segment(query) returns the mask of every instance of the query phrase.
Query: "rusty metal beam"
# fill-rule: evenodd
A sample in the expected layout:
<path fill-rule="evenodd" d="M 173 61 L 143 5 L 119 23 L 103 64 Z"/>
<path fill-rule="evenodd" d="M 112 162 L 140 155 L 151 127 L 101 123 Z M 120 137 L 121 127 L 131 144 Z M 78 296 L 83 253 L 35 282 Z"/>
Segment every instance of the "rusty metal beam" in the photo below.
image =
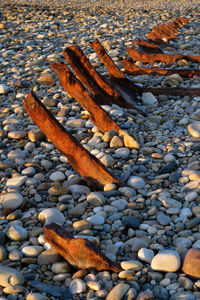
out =
<path fill-rule="evenodd" d="M 72 167 L 78 171 L 80 175 L 84 177 L 87 181 L 89 186 L 93 188 L 102 188 L 106 184 L 110 183 L 114 183 L 118 185 L 123 185 L 118 179 L 114 177 L 96 157 L 92 155 L 72 136 L 68 133 L 65 129 L 54 117 L 47 109 L 33 92 L 30 92 L 27 96 L 23 103 L 26 110 L 30 117 L 33 121 L 53 143 L 57 149 L 67 157 L 68 161 L 72 166 Z"/>
<path fill-rule="evenodd" d="M 145 40 L 141 39 L 138 39 L 133 42 L 134 45 L 138 45 L 144 52 L 149 53 L 159 54 L 163 54 L 163 52 L 159 46 L 151 43 Z"/>
<path fill-rule="evenodd" d="M 134 137 L 129 136 L 127 132 L 121 129 L 119 125 L 115 123 L 112 119 L 94 100 L 86 89 L 81 83 L 73 74 L 69 69 L 64 63 L 53 63 L 49 65 L 58 77 L 62 85 L 67 92 L 85 109 L 90 113 L 90 120 L 103 132 L 107 131 L 114 130 L 121 136 L 123 137 L 125 146 L 132 148 L 139 148 L 139 144 L 132 138 Z"/>
<path fill-rule="evenodd" d="M 139 60 L 143 62 L 152 64 L 153 63 L 158 61 L 166 63 L 174 63 L 179 60 L 182 59 L 184 59 L 195 63 L 199 63 L 200 61 L 200 56 L 195 56 L 183 55 L 161 54 L 151 54 L 139 51 L 134 47 L 129 47 L 128 49 L 127 47 L 127 52 L 132 59 L 134 60 L 132 61 L 137 61 Z"/>
<path fill-rule="evenodd" d="M 179 74 L 181 77 L 186 78 L 190 78 L 194 75 L 200 76 L 200 70 L 190 69 L 170 69 L 152 68 L 141 68 L 137 66 L 133 63 L 127 59 L 122 59 L 121 62 L 124 68 L 126 73 L 132 75 L 162 75 L 166 76 L 174 74 Z"/>
<path fill-rule="evenodd" d="M 52 223 L 43 227 L 44 235 L 45 240 L 53 246 L 70 264 L 76 268 L 83 269 L 94 269 L 98 271 L 108 270 L 115 272 L 119 272 L 122 270 L 120 266 L 105 256 L 95 244 L 84 238 L 76 238 L 69 232 L 60 225 Z"/>

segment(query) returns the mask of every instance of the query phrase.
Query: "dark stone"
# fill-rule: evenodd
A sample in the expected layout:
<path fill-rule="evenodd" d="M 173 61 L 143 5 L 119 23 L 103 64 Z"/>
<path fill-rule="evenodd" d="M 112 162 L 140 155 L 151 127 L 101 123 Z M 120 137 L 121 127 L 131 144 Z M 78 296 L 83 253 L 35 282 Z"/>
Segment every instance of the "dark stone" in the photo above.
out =
<path fill-rule="evenodd" d="M 167 290 L 165 290 L 167 289 L 161 286 L 157 286 L 153 289 L 153 293 L 155 297 L 155 299 L 162 300 L 167 300 L 169 299 L 169 295 Z"/>
<path fill-rule="evenodd" d="M 135 229 L 139 227 L 140 223 L 138 219 L 136 217 L 132 216 L 124 216 L 122 219 L 122 224 L 126 227 Z"/>
<path fill-rule="evenodd" d="M 193 152 L 194 151 L 200 151 L 200 143 L 198 143 L 196 144 L 192 147 Z"/>
<path fill-rule="evenodd" d="M 35 281 L 29 281 L 28 284 L 32 286 L 42 292 L 46 293 L 55 297 L 60 297 L 60 299 L 67 300 L 72 300 L 73 298 L 71 293 L 65 288 L 51 285 L 37 280 L 33 280 Z"/>
<path fill-rule="evenodd" d="M 24 273 L 24 277 L 26 281 L 27 279 L 27 281 L 36 279 L 36 274 L 34 273 Z"/>
<path fill-rule="evenodd" d="M 169 180 L 171 183 L 175 183 L 178 182 L 181 176 L 181 174 L 180 173 L 175 171 L 176 172 L 172 172 L 169 176 Z"/>
<path fill-rule="evenodd" d="M 140 165 L 138 169 L 138 173 L 143 173 L 148 171 L 148 170 L 144 165 Z"/>
<path fill-rule="evenodd" d="M 135 289 L 134 288 L 130 288 L 126 294 L 124 295 L 123 300 L 135 300 L 137 295 L 137 293 Z"/>
<path fill-rule="evenodd" d="M 0 231 L 0 245 L 4 245 L 6 240 L 6 233 L 2 231 Z"/>
<path fill-rule="evenodd" d="M 103 194 L 104 196 L 109 198 L 110 197 L 120 196 L 121 195 L 119 191 L 117 190 L 112 190 L 108 191 L 104 191 Z"/>
<path fill-rule="evenodd" d="M 159 175 L 163 174 L 170 173 L 173 171 L 175 171 L 178 167 L 178 165 L 173 161 L 170 162 L 165 165 L 165 166 L 160 169 L 158 173 Z"/>
<path fill-rule="evenodd" d="M 120 178 L 120 179 L 122 182 L 126 182 L 129 178 L 131 173 L 129 170 L 124 171 L 121 175 Z"/>
<path fill-rule="evenodd" d="M 185 229 L 190 229 L 195 227 L 199 225 L 200 223 L 200 217 L 196 217 L 194 218 L 188 222 L 187 222 L 185 226 L 187 228 Z"/>
<path fill-rule="evenodd" d="M 146 283 L 142 285 L 141 290 L 142 291 L 144 291 L 148 289 L 151 290 L 153 289 L 152 285 L 148 284 L 150 283 Z"/>
<path fill-rule="evenodd" d="M 165 213 L 160 212 L 159 214 L 158 212 L 157 220 L 160 225 L 165 226 L 169 224 L 170 224 L 171 220 L 171 218 L 167 215 L 163 214 Z"/>

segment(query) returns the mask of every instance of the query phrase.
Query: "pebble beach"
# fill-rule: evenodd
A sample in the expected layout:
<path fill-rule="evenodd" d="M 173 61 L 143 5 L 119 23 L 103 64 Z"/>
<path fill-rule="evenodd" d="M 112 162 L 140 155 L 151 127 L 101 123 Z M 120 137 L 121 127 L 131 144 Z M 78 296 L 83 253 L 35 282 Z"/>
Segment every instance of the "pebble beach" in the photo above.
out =
<path fill-rule="evenodd" d="M 178 37 L 167 46 L 161 46 L 165 52 L 200 56 L 200 1 L 102 1 L 98 3 L 91 1 L 23 1 L 0 1 L 0 300 L 50 300 L 62 299 L 151 300 L 200 300 L 200 97 L 186 94 L 182 96 L 161 95 L 157 96 L 148 93 L 138 96 L 137 107 L 147 113 L 146 118 L 132 109 L 124 109 L 114 104 L 102 106 L 118 125 L 138 141 L 140 149 L 128 148 L 114 130 L 103 133 L 89 120 L 89 114 L 65 91 L 49 66 L 50 62 L 65 62 L 63 49 L 72 44 L 79 45 L 92 64 L 103 76 L 108 77 L 108 72 L 88 43 L 98 38 L 116 64 L 123 70 L 120 59 L 126 57 L 126 50 L 136 38 L 145 38 L 151 28 L 175 17 L 187 17 L 190 23 L 181 28 Z M 65 128 L 92 154 L 100 160 L 113 174 L 126 184 L 119 188 L 114 184 L 105 185 L 103 190 L 91 190 L 85 181 L 70 165 L 66 157 L 60 153 L 31 120 L 21 103 L 32 89 Z M 43 226 L 52 223 L 60 224 L 76 237 L 88 239 L 96 244 L 107 257 L 121 266 L 122 272 L 79 270 L 72 267 L 44 238 Z M 146 87 L 173 87 L 200 88 L 200 76 L 194 75 L 185 79 L 177 74 L 167 76 L 139 75 L 129 77 L 135 84 Z M 155 63 L 149 66 L 200 70 L 200 64 L 181 59 L 174 64 Z M 146 66 L 140 60 L 135 65 Z"/>

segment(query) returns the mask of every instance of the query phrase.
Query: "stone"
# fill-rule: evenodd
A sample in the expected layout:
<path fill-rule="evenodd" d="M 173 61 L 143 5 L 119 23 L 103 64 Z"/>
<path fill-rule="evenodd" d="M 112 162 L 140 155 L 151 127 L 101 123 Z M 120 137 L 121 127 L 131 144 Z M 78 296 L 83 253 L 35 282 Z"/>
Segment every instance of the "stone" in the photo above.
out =
<path fill-rule="evenodd" d="M 192 136 L 196 138 L 199 138 L 200 136 L 200 122 L 197 121 L 191 124 L 189 124 L 187 130 L 188 128 L 188 133 Z"/>
<path fill-rule="evenodd" d="M 133 260 L 130 260 L 126 261 L 122 261 L 121 264 L 122 269 L 127 270 L 131 270 L 138 271 L 142 269 L 143 267 L 143 265 L 138 261 Z"/>
<path fill-rule="evenodd" d="M 192 248 L 187 251 L 187 252 L 184 259 L 182 269 L 184 273 L 190 276 L 197 277 L 195 278 L 200 278 L 200 249 Z"/>
<path fill-rule="evenodd" d="M 101 215 L 94 215 L 92 216 L 87 218 L 87 219 L 92 225 L 97 226 L 103 225 L 105 222 L 105 217 Z"/>
<path fill-rule="evenodd" d="M 7 94 L 9 92 L 9 88 L 4 84 L 0 84 L 0 95 L 3 94 Z"/>
<path fill-rule="evenodd" d="M 174 155 L 168 153 L 168 154 L 165 155 L 163 159 L 165 163 L 172 162 L 170 161 L 175 161 L 175 159 Z"/>
<path fill-rule="evenodd" d="M 26 300 L 47 300 L 50 298 L 48 297 L 47 297 L 41 294 L 32 292 L 28 294 L 27 293 Z"/>
<path fill-rule="evenodd" d="M 102 206 L 105 202 L 105 198 L 103 194 L 99 192 L 93 192 L 89 194 L 88 193 L 87 199 L 87 203 L 88 201 L 91 205 L 96 206 Z"/>
<path fill-rule="evenodd" d="M 193 284 L 192 280 L 188 279 L 190 278 L 184 277 L 179 277 L 178 282 L 183 288 L 184 286 L 184 289 L 188 290 L 192 290 L 193 288 Z"/>
<path fill-rule="evenodd" d="M 27 178 L 27 176 L 18 176 L 7 180 L 6 185 L 7 188 L 14 188 L 19 187 L 23 185 Z"/>
<path fill-rule="evenodd" d="M 20 285 L 12 285 L 14 286 L 5 287 L 3 290 L 4 294 L 13 295 L 11 294 L 15 295 L 18 294 L 22 293 L 20 294 L 24 293 L 25 289 Z"/>
<path fill-rule="evenodd" d="M 49 74 L 42 74 L 37 80 L 38 84 L 41 85 L 48 86 L 52 86 L 54 83 L 54 81 L 51 75 Z"/>
<path fill-rule="evenodd" d="M 77 198 L 81 195 L 85 195 L 86 193 L 86 195 L 90 193 L 90 189 L 87 186 L 78 184 L 73 184 L 69 186 L 69 190 L 72 194 L 73 195 L 76 197 L 77 194 Z"/>
<path fill-rule="evenodd" d="M 75 231 L 80 232 L 78 231 L 86 230 L 91 228 L 91 223 L 89 221 L 81 220 L 79 221 L 77 221 L 73 223 L 73 227 Z"/>
<path fill-rule="evenodd" d="M 180 300 L 185 299 L 190 300 L 194 300 L 197 298 L 191 293 L 187 292 L 183 291 L 184 292 L 178 292 L 174 294 L 170 297 L 170 300 Z"/>
<path fill-rule="evenodd" d="M 55 171 L 57 172 L 53 172 L 50 176 L 51 177 L 49 177 L 51 181 L 55 182 L 59 181 L 57 182 L 65 180 L 65 175 L 60 171 Z"/>
<path fill-rule="evenodd" d="M 189 201 L 193 201 L 197 199 L 198 195 L 199 194 L 195 191 L 193 191 L 188 193 L 187 193 L 185 197 L 185 200 L 191 202 Z"/>
<path fill-rule="evenodd" d="M 44 137 L 45 136 L 43 132 L 38 128 L 34 128 L 36 129 L 31 129 L 28 133 L 28 137 L 31 142 L 36 143 L 37 141 L 41 141 Z"/>
<path fill-rule="evenodd" d="M 100 161 L 104 164 L 104 166 L 108 168 L 113 166 L 115 163 L 115 161 L 111 155 L 106 154 L 104 155 L 100 158 L 99 157 Z"/>
<path fill-rule="evenodd" d="M 7 251 L 5 247 L 1 245 L 0 246 L 0 262 L 3 262 L 7 257 Z"/>
<path fill-rule="evenodd" d="M 158 271 L 171 272 L 175 272 L 179 270 L 181 264 L 181 260 L 179 255 L 176 251 L 172 250 L 160 250 L 158 254 L 154 256 L 151 262 L 151 268 L 154 270 Z"/>
<path fill-rule="evenodd" d="M 122 219 L 122 223 L 125 227 L 129 228 L 133 228 L 134 229 L 138 228 L 140 224 L 139 220 L 134 216 L 124 216 Z"/>
<path fill-rule="evenodd" d="M 79 278 L 75 278 L 77 279 L 73 279 L 69 286 L 69 291 L 73 294 L 77 294 L 84 293 L 86 290 L 86 286 L 85 282 L 81 279 Z"/>
<path fill-rule="evenodd" d="M 118 284 L 112 289 L 111 290 L 108 295 L 107 294 L 106 300 L 121 300 L 124 296 L 130 287 L 130 285 L 125 283 L 120 283 Z"/>
<path fill-rule="evenodd" d="M 191 239 L 183 237 L 179 237 L 181 238 L 177 238 L 175 239 L 173 244 L 177 247 L 190 248 L 192 246 L 192 242 Z"/>
<path fill-rule="evenodd" d="M 14 241 L 22 241 L 26 239 L 28 235 L 28 234 L 26 230 L 26 229 L 19 225 L 13 225 L 8 228 L 7 233 L 8 238 Z"/>
<path fill-rule="evenodd" d="M 144 188 L 145 184 L 144 180 L 140 177 L 136 176 L 131 176 L 128 181 L 127 184 L 131 187 L 137 190 Z"/>
<path fill-rule="evenodd" d="M 45 224 L 49 224 L 54 223 L 63 224 L 65 222 L 65 218 L 63 214 L 56 208 L 48 208 L 41 211 L 38 216 L 38 220 L 39 220 L 45 223 Z"/>
<path fill-rule="evenodd" d="M 171 218 L 167 215 L 163 214 L 165 213 L 160 212 L 159 214 L 158 212 L 157 220 L 160 225 L 165 226 L 170 224 L 171 220 Z"/>
<path fill-rule="evenodd" d="M 119 148 L 123 147 L 123 142 L 121 138 L 117 136 L 115 136 L 111 139 L 110 144 L 110 148 Z"/>
<path fill-rule="evenodd" d="M 36 257 L 45 249 L 41 246 L 34 245 L 36 246 L 26 246 L 21 249 L 23 250 L 21 250 L 24 255 L 30 257 Z"/>
<path fill-rule="evenodd" d="M 24 282 L 24 278 L 23 274 L 19 271 L 13 268 L 8 267 L 4 266 L 0 266 L 0 285 L 4 287 L 7 287 L 17 285 L 22 285 Z"/>
<path fill-rule="evenodd" d="M 0 245 L 4 245 L 6 240 L 6 233 L 4 231 L 0 231 Z"/>
<path fill-rule="evenodd" d="M 127 148 L 123 147 L 121 148 L 117 148 L 119 149 L 115 150 L 115 157 L 118 158 L 124 159 L 128 159 L 128 158 L 130 154 L 130 150 Z"/>
<path fill-rule="evenodd" d="M 55 263 L 60 261 L 62 258 L 61 256 L 56 249 L 52 247 L 53 248 L 48 249 L 44 251 L 38 256 L 37 261 L 38 265 L 47 265 Z"/>
<path fill-rule="evenodd" d="M 153 107 L 157 105 L 158 104 L 158 100 L 156 98 L 153 94 L 149 92 L 144 92 L 146 93 L 142 93 L 142 103 L 147 106 L 152 107 L 153 105 Z"/>
<path fill-rule="evenodd" d="M 10 131 L 8 134 L 8 138 L 15 139 L 17 140 L 25 138 L 27 136 L 27 132 L 25 131 Z"/>
<path fill-rule="evenodd" d="M 10 209 L 14 210 L 21 206 L 23 202 L 23 197 L 20 193 L 16 192 L 11 192 L 7 193 L 0 195 L 0 204 L 6 209 Z"/>
<path fill-rule="evenodd" d="M 51 267 L 51 271 L 55 273 L 56 274 L 69 273 L 71 271 L 71 267 L 69 263 L 66 261 L 62 261 L 64 262 L 59 262 L 53 263 Z"/>
<path fill-rule="evenodd" d="M 154 298 L 153 292 L 151 290 L 147 289 L 147 290 L 140 292 L 139 293 L 137 296 L 136 300 L 153 300 Z"/>
<path fill-rule="evenodd" d="M 71 119 L 73 120 L 68 120 L 66 123 L 67 126 L 74 128 L 83 128 L 85 124 L 85 121 L 81 119 Z"/>
<path fill-rule="evenodd" d="M 138 258 L 143 261 L 148 263 L 151 264 L 151 262 L 154 256 L 154 254 L 153 250 L 152 250 L 145 248 L 141 248 L 138 252 Z"/>
<path fill-rule="evenodd" d="M 132 246 L 131 249 L 133 252 L 137 252 L 142 248 L 146 248 L 148 247 L 148 243 L 145 241 L 141 239 L 137 238 L 133 238 L 131 245 Z"/>

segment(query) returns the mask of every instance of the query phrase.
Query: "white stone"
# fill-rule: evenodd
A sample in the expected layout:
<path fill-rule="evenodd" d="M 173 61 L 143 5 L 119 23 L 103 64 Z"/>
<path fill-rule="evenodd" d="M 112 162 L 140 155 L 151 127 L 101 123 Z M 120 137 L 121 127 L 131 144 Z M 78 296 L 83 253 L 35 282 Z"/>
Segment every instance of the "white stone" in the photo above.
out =
<path fill-rule="evenodd" d="M 71 268 L 68 262 L 66 261 L 62 261 L 64 262 L 57 262 L 53 264 L 52 265 L 51 267 L 51 271 L 55 273 L 56 274 L 68 273 L 69 272 Z"/>
<path fill-rule="evenodd" d="M 8 238 L 14 241 L 22 241 L 26 239 L 28 234 L 27 233 L 26 228 L 25 230 L 22 226 L 18 225 L 13 225 L 8 228 L 7 233 Z"/>
<path fill-rule="evenodd" d="M 0 84 L 0 94 L 7 94 L 9 90 L 9 88 L 4 84 Z"/>
<path fill-rule="evenodd" d="M 60 171 L 55 171 L 57 172 L 53 172 L 50 176 L 50 180 L 56 182 L 57 181 L 61 181 L 65 179 L 65 175 Z"/>
<path fill-rule="evenodd" d="M 195 122 L 189 125 L 188 126 L 188 133 L 194 137 L 199 138 L 200 136 L 200 122 Z"/>
<path fill-rule="evenodd" d="M 160 250 L 158 254 L 154 256 L 151 262 L 151 268 L 156 271 L 173 272 L 174 272 L 178 271 L 181 265 L 181 260 L 179 255 L 176 251 L 172 250 Z"/>
<path fill-rule="evenodd" d="M 6 187 L 12 188 L 19 187 L 26 181 L 27 177 L 28 176 L 19 176 L 15 177 L 8 179 L 6 183 Z"/>
<path fill-rule="evenodd" d="M 131 176 L 128 181 L 127 184 L 133 188 L 137 190 L 140 189 L 144 188 L 145 184 L 144 180 L 140 177 L 136 176 Z"/>
<path fill-rule="evenodd" d="M 21 251 L 22 251 L 23 254 L 28 257 L 36 257 L 45 249 L 41 246 L 37 246 L 37 245 L 35 246 L 27 246 L 23 247 Z"/>
<path fill-rule="evenodd" d="M 176 160 L 174 156 L 174 155 L 168 153 L 168 154 L 165 155 L 163 159 L 165 161 L 163 162 L 169 163 L 167 162 L 175 161 Z"/>
<path fill-rule="evenodd" d="M 138 271 L 142 269 L 143 267 L 142 263 L 138 262 L 140 261 L 132 260 L 128 260 L 130 261 L 122 261 L 121 264 L 122 269 L 127 270 L 131 270 Z"/>
<path fill-rule="evenodd" d="M 43 210 L 42 210 L 38 216 L 38 220 L 39 220 L 46 223 L 44 224 L 49 224 L 53 223 L 62 224 L 65 222 L 65 218 L 63 214 L 56 208 L 48 208 Z"/>
<path fill-rule="evenodd" d="M 87 219 L 92 225 L 99 226 L 104 224 L 105 222 L 105 217 L 100 215 L 94 215 L 92 216 L 87 218 Z"/>
<path fill-rule="evenodd" d="M 49 300 L 49 297 L 47 297 L 41 294 L 37 293 L 34 293 L 33 292 L 29 293 L 26 297 L 26 300 Z"/>
<path fill-rule="evenodd" d="M 8 267 L 4 266 L 0 266 L 0 285 L 4 287 L 7 287 L 15 285 L 22 285 L 24 281 L 24 277 L 22 273 L 19 271 L 13 268 Z"/>
<path fill-rule="evenodd" d="M 14 210 L 20 206 L 23 202 L 23 197 L 20 193 L 16 192 L 10 192 L 8 193 L 2 194 L 0 197 L 0 203 L 3 207 L 4 208 L 9 208 Z"/>
<path fill-rule="evenodd" d="M 154 256 L 154 254 L 153 250 L 152 250 L 145 248 L 141 248 L 138 252 L 138 258 L 141 260 L 150 264 Z"/>
<path fill-rule="evenodd" d="M 86 290 L 86 285 L 84 281 L 78 278 L 75 279 L 74 278 L 70 284 L 69 289 L 69 291 L 73 294 L 77 294 L 84 293 Z"/>
<path fill-rule="evenodd" d="M 151 106 L 149 107 L 156 106 L 158 104 L 158 100 L 156 98 L 153 94 L 149 92 L 146 92 L 142 94 L 142 103 L 147 106 Z"/>

